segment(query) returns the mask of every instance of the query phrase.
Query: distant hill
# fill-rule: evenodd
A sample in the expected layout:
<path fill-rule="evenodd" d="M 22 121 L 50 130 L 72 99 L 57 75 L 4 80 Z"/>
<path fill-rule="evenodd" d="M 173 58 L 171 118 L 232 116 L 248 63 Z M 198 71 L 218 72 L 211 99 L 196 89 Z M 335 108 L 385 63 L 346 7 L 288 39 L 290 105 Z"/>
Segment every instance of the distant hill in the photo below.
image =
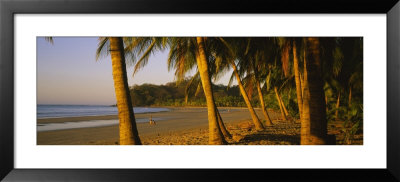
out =
<path fill-rule="evenodd" d="M 139 85 L 135 85 L 130 87 L 130 92 L 132 99 L 133 106 L 206 106 L 206 101 L 203 92 L 202 88 L 197 88 L 197 85 L 187 88 L 189 82 L 189 78 L 184 80 L 179 82 L 170 82 L 164 85 L 145 84 Z M 240 94 L 238 86 L 229 87 L 222 85 L 213 85 L 214 96 L 216 101 L 216 105 L 219 106 L 234 107 L 238 106 L 242 107 L 246 106 L 242 97 Z M 186 95 L 188 96 L 186 99 Z"/>

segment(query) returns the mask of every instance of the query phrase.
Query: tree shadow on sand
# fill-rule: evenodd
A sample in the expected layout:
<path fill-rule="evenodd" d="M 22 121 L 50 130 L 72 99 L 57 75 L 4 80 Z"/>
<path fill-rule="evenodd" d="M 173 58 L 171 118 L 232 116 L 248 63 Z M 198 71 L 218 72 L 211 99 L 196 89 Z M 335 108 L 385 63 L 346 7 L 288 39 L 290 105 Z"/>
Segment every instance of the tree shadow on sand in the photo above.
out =
<path fill-rule="evenodd" d="M 278 145 L 282 144 L 287 145 L 300 145 L 300 136 L 299 134 L 295 135 L 279 134 L 273 134 L 261 132 L 257 133 L 255 133 L 253 134 L 247 135 L 242 139 L 237 142 L 231 144 L 238 145 L 245 145 L 253 143 L 257 143 L 261 141 L 267 141 L 268 144 L 266 145 Z"/>

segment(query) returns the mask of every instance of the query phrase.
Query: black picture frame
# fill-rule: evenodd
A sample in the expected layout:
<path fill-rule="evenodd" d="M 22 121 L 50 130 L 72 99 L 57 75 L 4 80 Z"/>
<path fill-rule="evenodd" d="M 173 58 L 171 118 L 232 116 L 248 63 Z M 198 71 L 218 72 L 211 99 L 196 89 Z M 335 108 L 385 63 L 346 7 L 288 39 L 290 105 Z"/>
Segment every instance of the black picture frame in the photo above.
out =
<path fill-rule="evenodd" d="M 381 181 L 400 181 L 400 153 L 399 149 L 400 139 L 399 87 L 400 69 L 400 40 L 399 31 L 400 3 L 396 0 L 381 1 L 351 0 L 306 0 L 302 1 L 282 0 L 259 1 L 255 0 L 203 0 L 195 1 L 173 0 L 130 0 L 96 0 L 17 0 L 13 1 L 7 0 L 0 0 L 0 100 L 0 179 L 7 181 L 167 181 L 220 181 L 225 179 L 241 181 L 259 180 L 282 181 L 360 181 L 364 180 Z M 91 13 L 227 13 L 348 13 L 379 13 L 387 15 L 387 169 L 381 169 L 14 169 L 14 162 L 14 18 L 14 14 L 30 14 L 39 13 L 45 14 L 50 13 L 84 14 Z"/>

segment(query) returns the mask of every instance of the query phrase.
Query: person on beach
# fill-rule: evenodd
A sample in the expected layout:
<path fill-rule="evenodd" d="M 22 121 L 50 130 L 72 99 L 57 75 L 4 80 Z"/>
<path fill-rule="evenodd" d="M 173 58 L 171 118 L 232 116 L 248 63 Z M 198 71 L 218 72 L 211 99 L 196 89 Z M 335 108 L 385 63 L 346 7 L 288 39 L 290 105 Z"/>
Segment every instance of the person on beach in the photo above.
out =
<path fill-rule="evenodd" d="M 150 116 L 149 124 L 152 125 L 156 125 L 156 123 L 153 119 L 152 121 L 152 116 Z"/>

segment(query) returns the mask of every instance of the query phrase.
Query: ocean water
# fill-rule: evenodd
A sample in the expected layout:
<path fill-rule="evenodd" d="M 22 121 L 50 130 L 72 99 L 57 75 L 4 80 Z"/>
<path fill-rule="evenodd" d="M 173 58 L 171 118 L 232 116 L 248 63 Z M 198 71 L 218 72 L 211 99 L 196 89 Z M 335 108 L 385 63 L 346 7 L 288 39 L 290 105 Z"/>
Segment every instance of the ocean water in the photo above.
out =
<path fill-rule="evenodd" d="M 118 113 L 117 107 L 102 105 L 37 105 L 37 119 L 46 118 L 53 118 L 66 117 L 89 116 L 113 115 L 117 115 Z M 169 111 L 169 109 L 165 108 L 141 107 L 134 107 L 134 113 L 151 113 L 158 112 Z"/>
<path fill-rule="evenodd" d="M 119 124 L 119 121 L 114 119 L 110 119 L 112 120 L 94 120 L 86 121 L 74 122 L 56 123 L 38 124 L 37 127 L 37 131 L 39 132 L 46 131 L 63 130 L 67 129 L 84 128 L 99 127 L 115 125 Z M 136 118 L 136 123 L 148 122 L 150 120 L 147 118 Z M 160 121 L 164 119 L 162 118 L 153 117 L 152 120 L 156 121 Z"/>

